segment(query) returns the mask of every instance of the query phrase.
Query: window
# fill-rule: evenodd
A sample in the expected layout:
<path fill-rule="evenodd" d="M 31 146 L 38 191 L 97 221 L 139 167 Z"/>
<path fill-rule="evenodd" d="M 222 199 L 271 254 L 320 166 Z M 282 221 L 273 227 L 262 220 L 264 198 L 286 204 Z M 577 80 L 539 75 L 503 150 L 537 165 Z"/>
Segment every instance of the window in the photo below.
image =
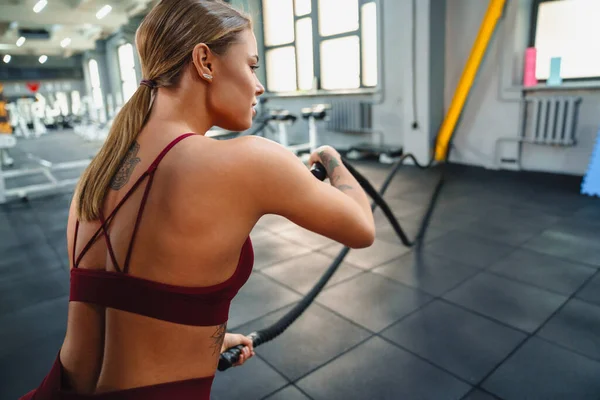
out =
<path fill-rule="evenodd" d="M 365 87 L 373 87 L 377 86 L 378 80 L 378 47 L 377 14 L 376 3 L 372 2 L 363 5 L 361 11 L 362 15 L 361 16 L 362 24 L 361 28 L 362 36 L 362 47 L 363 51 L 362 56 L 362 82 Z"/>
<path fill-rule="evenodd" d="M 337 39 L 326 40 L 321 42 L 321 78 L 322 88 L 327 90 L 357 88 L 360 88 L 360 44 L 358 36 L 350 36 Z"/>
<path fill-rule="evenodd" d="M 292 43 L 295 39 L 294 26 L 293 0 L 263 0 L 263 10 L 265 42 L 265 46 L 274 46 Z"/>
<path fill-rule="evenodd" d="M 313 89 L 332 90 L 355 89 L 378 86 L 378 74 L 377 8 L 375 0 L 262 0 L 264 36 L 265 40 L 267 89 L 271 92 L 282 92 L 305 91 Z"/>
<path fill-rule="evenodd" d="M 323 37 L 350 32 L 355 32 L 359 29 L 358 6 L 358 0 L 319 0 L 319 10 L 318 14 L 320 35 Z"/>
<path fill-rule="evenodd" d="M 287 46 L 274 49 L 270 51 L 266 54 L 266 58 L 267 78 L 271 91 L 283 92 L 296 90 L 296 60 L 293 46 Z"/>
<path fill-rule="evenodd" d="M 90 76 L 90 81 L 92 89 L 92 94 L 93 104 L 96 109 L 102 109 L 104 105 L 102 89 L 101 88 L 99 70 L 97 61 L 94 59 L 90 59 L 88 64 Z"/>
<path fill-rule="evenodd" d="M 298 88 L 301 90 L 310 90 L 313 86 L 314 74 L 313 34 L 312 18 L 303 18 L 296 21 L 296 30 L 298 33 L 298 38 L 296 42 L 296 53 L 298 69 Z"/>
<path fill-rule="evenodd" d="M 127 43 L 118 47 L 118 58 L 120 73 L 122 87 L 123 103 L 127 102 L 134 94 L 138 87 L 137 82 L 134 58 L 134 52 L 132 44 Z"/>
<path fill-rule="evenodd" d="M 311 0 L 296 0 L 295 3 L 295 12 L 296 16 L 304 16 L 310 14 L 312 10 L 312 7 Z"/>
<path fill-rule="evenodd" d="M 550 63 L 552 58 L 561 57 L 561 78 L 566 79 L 587 79 L 600 77 L 600 33 L 600 25 L 597 20 L 600 15 L 600 0 L 535 0 L 531 23 L 532 27 L 530 45 L 537 49 L 536 76 L 538 80 L 547 80 L 550 74 Z"/>

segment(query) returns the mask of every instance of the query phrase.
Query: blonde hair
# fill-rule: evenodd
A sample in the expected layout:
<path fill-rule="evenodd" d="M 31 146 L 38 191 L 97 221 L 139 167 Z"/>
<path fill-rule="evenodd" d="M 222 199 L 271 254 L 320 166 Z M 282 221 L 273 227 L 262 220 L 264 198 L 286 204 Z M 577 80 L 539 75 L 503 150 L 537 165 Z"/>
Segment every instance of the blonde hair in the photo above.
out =
<path fill-rule="evenodd" d="M 157 87 L 166 87 L 176 85 L 185 67 L 190 63 L 193 50 L 198 43 L 205 43 L 215 54 L 222 55 L 244 30 L 253 28 L 249 17 L 220 0 L 161 0 L 149 13 L 142 22 L 136 33 L 136 45 L 139 53 L 144 80 L 152 81 Z M 98 219 L 110 183 L 147 120 L 151 108 L 152 87 L 141 84 L 115 118 L 105 143 L 83 174 L 77 187 L 78 199 L 77 213 L 80 220 L 89 221 Z"/>

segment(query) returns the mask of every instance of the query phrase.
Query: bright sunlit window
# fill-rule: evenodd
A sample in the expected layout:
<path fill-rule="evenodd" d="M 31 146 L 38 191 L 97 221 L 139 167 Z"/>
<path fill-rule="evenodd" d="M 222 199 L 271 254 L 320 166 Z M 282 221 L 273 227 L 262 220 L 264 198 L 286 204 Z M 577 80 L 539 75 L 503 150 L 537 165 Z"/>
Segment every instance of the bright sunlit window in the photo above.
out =
<path fill-rule="evenodd" d="M 100 80 L 99 70 L 97 61 L 94 59 L 90 59 L 88 63 L 89 70 L 90 76 L 90 81 L 92 89 L 92 95 L 93 101 L 95 108 L 100 109 L 104 106 L 103 95 Z"/>
<path fill-rule="evenodd" d="M 561 57 L 561 78 L 566 79 L 595 78 L 600 77 L 600 26 L 598 20 L 600 16 L 600 0 L 556 0 L 554 1 L 543 1 L 538 5 L 534 45 L 537 50 L 536 75 L 537 79 L 544 80 L 549 78 L 550 72 L 550 60 L 555 57 Z"/>
<path fill-rule="evenodd" d="M 358 0 L 319 0 L 319 31 L 321 36 L 328 36 L 355 31 L 359 29 L 359 9 Z"/>
<path fill-rule="evenodd" d="M 371 0 L 285 0 L 262 0 L 266 60 L 267 90 L 271 92 L 286 92 L 316 90 L 338 90 L 376 87 L 378 83 L 378 22 L 376 1 Z"/>
<path fill-rule="evenodd" d="M 314 71 L 314 65 L 312 23 L 312 18 L 304 18 L 297 21 L 296 25 L 296 29 L 298 36 L 296 43 L 296 47 L 298 70 L 298 85 L 300 90 L 309 90 L 313 87 Z"/>
<path fill-rule="evenodd" d="M 347 89 L 355 89 L 360 87 L 360 47 L 358 35 L 336 39 L 329 40 L 321 42 L 321 78 L 322 88 L 326 90 Z"/>
<path fill-rule="evenodd" d="M 275 46 L 293 43 L 295 37 L 294 30 L 294 21 L 293 0 L 263 0 L 264 35 L 266 46 Z"/>
<path fill-rule="evenodd" d="M 303 16 L 311 13 L 312 9 L 311 0 L 295 0 L 295 10 L 296 16 Z"/>
<path fill-rule="evenodd" d="M 362 27 L 361 25 L 362 45 L 362 85 L 369 87 L 373 87 L 377 85 L 378 81 L 378 50 L 377 27 L 377 14 L 376 3 L 372 2 L 363 5 L 361 11 Z"/>
<path fill-rule="evenodd" d="M 275 92 L 285 92 L 294 91 L 297 89 L 296 78 L 296 62 L 294 46 L 288 46 L 270 50 L 266 55 L 267 80 L 271 90 Z"/>
<path fill-rule="evenodd" d="M 137 82 L 134 58 L 134 50 L 131 44 L 127 43 L 118 47 L 118 57 L 120 72 L 122 86 L 123 102 L 127 102 L 133 95 L 137 89 Z"/>

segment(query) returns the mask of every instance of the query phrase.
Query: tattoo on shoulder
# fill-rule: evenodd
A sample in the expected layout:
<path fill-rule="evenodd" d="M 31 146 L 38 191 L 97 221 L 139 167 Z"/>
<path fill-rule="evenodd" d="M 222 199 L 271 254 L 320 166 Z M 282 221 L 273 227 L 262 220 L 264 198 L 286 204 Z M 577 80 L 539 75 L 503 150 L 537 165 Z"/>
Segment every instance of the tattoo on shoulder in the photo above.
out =
<path fill-rule="evenodd" d="M 321 159 L 324 163 L 324 167 L 325 167 L 327 171 L 329 176 L 333 176 L 333 173 L 335 169 L 336 168 L 340 165 L 337 159 L 324 151 L 320 151 L 319 155 Z"/>
<path fill-rule="evenodd" d="M 224 323 L 217 327 L 215 331 L 211 336 L 213 343 L 212 342 L 211 347 L 213 350 L 213 355 L 220 354 L 224 339 L 226 331 L 226 327 L 227 325 L 228 324 Z"/>
<path fill-rule="evenodd" d="M 110 184 L 110 188 L 114 190 L 118 190 L 125 186 L 128 182 L 136 166 L 140 163 L 141 159 L 137 155 L 139 151 L 140 147 L 136 140 L 128 151 L 119 169 L 113 178 Z"/>
<path fill-rule="evenodd" d="M 337 186 L 337 189 L 343 192 L 350 190 L 353 190 L 353 187 L 349 185 L 343 184 L 339 186 Z"/>

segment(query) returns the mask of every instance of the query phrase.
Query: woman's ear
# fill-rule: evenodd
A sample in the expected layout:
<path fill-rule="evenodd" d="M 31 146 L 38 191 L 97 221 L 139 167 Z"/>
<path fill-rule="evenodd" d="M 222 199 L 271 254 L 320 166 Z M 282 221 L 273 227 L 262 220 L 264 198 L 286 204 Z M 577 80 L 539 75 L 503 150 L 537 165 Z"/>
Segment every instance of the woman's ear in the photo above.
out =
<path fill-rule="evenodd" d="M 200 79 L 202 79 L 208 82 L 212 82 L 213 76 L 214 55 L 206 44 L 200 43 L 195 46 L 193 50 L 192 57 L 192 61 Z"/>

